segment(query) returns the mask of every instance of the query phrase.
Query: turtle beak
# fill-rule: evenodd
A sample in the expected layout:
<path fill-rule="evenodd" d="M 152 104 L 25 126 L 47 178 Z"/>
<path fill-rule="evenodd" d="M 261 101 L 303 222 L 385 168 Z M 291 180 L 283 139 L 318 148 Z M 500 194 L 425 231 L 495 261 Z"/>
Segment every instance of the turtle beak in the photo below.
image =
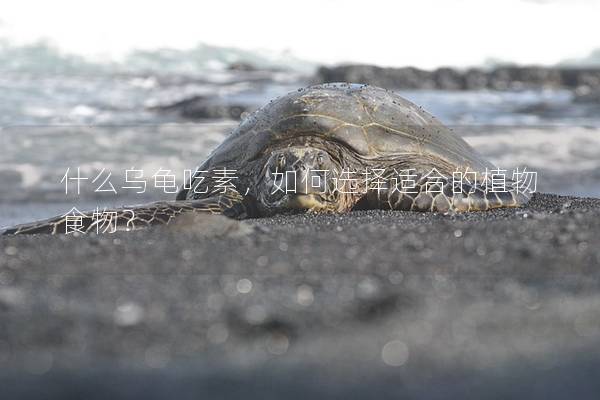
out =
<path fill-rule="evenodd" d="M 289 199 L 288 206 L 292 208 L 298 209 L 313 210 L 322 210 L 327 208 L 326 202 L 325 204 L 319 195 L 311 194 L 296 194 Z"/>
<path fill-rule="evenodd" d="M 301 195 L 325 195 L 328 189 L 329 177 L 327 171 L 320 171 L 311 167 L 307 167 L 304 163 L 298 163 L 295 167 L 295 174 L 297 186 L 296 187 L 296 194 Z"/>
<path fill-rule="evenodd" d="M 294 192 L 289 193 L 289 199 L 288 206 L 297 209 L 318 210 L 322 210 L 329 207 L 326 200 L 329 191 L 334 189 L 329 187 L 332 183 L 329 171 L 318 170 L 311 166 L 307 166 L 304 162 L 299 162 L 294 165 L 293 178 L 296 184 Z"/>

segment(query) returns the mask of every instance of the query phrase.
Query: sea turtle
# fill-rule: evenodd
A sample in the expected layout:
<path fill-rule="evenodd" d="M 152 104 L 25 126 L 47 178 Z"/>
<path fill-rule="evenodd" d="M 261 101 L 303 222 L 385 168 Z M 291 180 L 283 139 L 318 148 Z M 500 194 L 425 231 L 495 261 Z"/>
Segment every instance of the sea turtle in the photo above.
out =
<path fill-rule="evenodd" d="M 117 210 L 117 228 L 127 230 L 157 224 L 166 224 L 180 214 L 189 212 L 221 214 L 238 219 L 266 216 L 289 211 L 345 212 L 357 209 L 385 209 L 442 212 L 485 210 L 501 207 L 518 207 L 528 201 L 528 196 L 515 190 L 514 182 L 507 180 L 506 191 L 490 190 L 483 178 L 485 172 L 495 168 L 462 139 L 419 107 L 391 91 L 367 85 L 339 83 L 313 86 L 293 92 L 272 101 L 243 120 L 237 128 L 215 149 L 173 201 L 159 202 Z M 65 232 L 66 217 L 56 217 L 48 220 L 9 228 L 4 234 Z M 235 171 L 235 188 L 225 187 L 215 190 L 219 183 L 202 175 L 202 171 Z M 97 230 L 98 219 L 86 214 L 80 223 L 79 230 L 90 232 Z M 478 179 L 456 181 L 456 174 L 470 174 Z"/>

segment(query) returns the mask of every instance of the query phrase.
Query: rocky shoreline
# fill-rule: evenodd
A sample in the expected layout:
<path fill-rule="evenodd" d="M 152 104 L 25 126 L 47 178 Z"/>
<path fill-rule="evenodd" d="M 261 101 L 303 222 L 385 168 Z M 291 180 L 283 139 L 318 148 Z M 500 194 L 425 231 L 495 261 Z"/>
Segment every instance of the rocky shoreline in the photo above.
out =
<path fill-rule="evenodd" d="M 336 82 L 341 81 L 365 83 L 388 88 L 401 89 L 460 90 L 480 90 L 484 89 L 497 90 L 542 89 L 563 89 L 578 90 L 583 92 L 600 88 L 600 68 L 558 68 L 527 66 L 503 66 L 488 70 L 477 68 L 472 68 L 464 70 L 449 68 L 440 68 L 430 71 L 412 67 L 394 68 L 387 68 L 370 65 L 357 65 L 342 65 L 330 67 L 323 66 L 319 68 L 314 78 L 315 82 Z"/>
<path fill-rule="evenodd" d="M 474 91 L 486 90 L 497 91 L 544 90 L 566 90 L 572 92 L 572 105 L 579 107 L 593 107 L 593 110 L 583 110 L 587 114 L 594 115 L 600 103 L 600 68 L 582 68 L 519 66 L 503 66 L 492 69 L 474 68 L 467 69 L 441 68 L 429 71 L 413 67 L 387 68 L 371 65 L 356 65 L 321 66 L 313 75 L 305 76 L 297 75 L 297 87 L 330 82 L 351 82 L 368 84 L 394 90 L 419 90 Z M 255 110 L 260 104 L 241 103 L 227 98 L 209 98 L 205 96 L 192 95 L 166 104 L 158 105 L 148 108 L 155 112 L 172 114 L 188 120 L 223 119 L 239 120 L 243 114 Z M 239 71 L 240 77 L 234 83 L 245 82 L 255 84 L 254 75 L 259 74 L 262 83 L 277 81 L 273 71 L 262 70 L 245 64 L 241 65 L 233 64 L 228 71 Z M 534 104 L 532 109 L 526 108 L 517 112 L 530 112 L 534 114 L 555 113 L 554 109 L 544 104 Z"/>

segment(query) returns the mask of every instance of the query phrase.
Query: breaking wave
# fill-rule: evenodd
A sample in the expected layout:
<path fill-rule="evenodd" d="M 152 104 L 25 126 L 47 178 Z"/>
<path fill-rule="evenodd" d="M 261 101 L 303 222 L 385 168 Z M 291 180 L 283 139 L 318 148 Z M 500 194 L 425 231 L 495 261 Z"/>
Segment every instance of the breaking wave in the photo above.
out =
<path fill-rule="evenodd" d="M 300 72 L 310 72 L 315 69 L 315 64 L 297 58 L 289 52 L 251 51 L 228 47 L 213 46 L 201 43 L 190 49 L 183 50 L 168 48 L 162 48 L 150 50 L 133 50 L 120 60 L 102 59 L 93 59 L 76 54 L 64 52 L 50 42 L 44 40 L 18 46 L 7 39 L 0 38 L 0 72 L 43 74 L 113 74 L 118 73 L 195 74 L 204 71 L 224 70 L 234 65 L 261 69 L 284 70 Z"/>

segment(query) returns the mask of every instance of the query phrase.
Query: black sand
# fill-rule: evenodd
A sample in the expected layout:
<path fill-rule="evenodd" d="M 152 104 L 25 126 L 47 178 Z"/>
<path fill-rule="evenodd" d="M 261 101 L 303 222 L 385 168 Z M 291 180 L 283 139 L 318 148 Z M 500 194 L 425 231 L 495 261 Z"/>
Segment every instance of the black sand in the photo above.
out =
<path fill-rule="evenodd" d="M 164 227 L 146 231 L 87 237 L 4 237 L 0 239 L 0 386 L 3 398 L 122 398 L 132 396 L 147 398 L 397 398 L 595 398 L 600 389 L 600 200 L 536 195 L 528 207 L 450 216 L 401 212 L 360 212 L 337 216 L 285 216 L 239 223 L 218 219 L 182 222 L 179 227 Z"/>

